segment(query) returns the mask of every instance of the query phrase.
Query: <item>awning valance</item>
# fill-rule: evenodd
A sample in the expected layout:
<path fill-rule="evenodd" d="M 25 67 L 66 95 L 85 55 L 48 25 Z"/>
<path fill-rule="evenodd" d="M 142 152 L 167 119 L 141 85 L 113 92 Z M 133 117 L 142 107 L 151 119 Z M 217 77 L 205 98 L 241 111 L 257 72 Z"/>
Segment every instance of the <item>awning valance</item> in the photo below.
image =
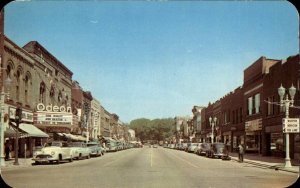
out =
<path fill-rule="evenodd" d="M 34 125 L 25 123 L 21 123 L 20 125 L 19 123 L 19 129 L 25 132 L 24 137 L 36 137 L 45 138 L 49 137 L 49 135 L 45 133 L 36 127 Z M 17 125 L 13 122 L 10 122 L 15 126 Z"/>

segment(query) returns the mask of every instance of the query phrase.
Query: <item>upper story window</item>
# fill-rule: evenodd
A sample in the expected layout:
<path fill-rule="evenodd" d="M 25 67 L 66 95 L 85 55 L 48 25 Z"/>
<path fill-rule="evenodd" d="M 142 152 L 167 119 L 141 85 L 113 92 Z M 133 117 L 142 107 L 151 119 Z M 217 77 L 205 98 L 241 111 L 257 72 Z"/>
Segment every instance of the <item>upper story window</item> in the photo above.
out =
<path fill-rule="evenodd" d="M 252 115 L 253 109 L 253 100 L 252 96 L 248 98 L 248 115 Z"/>
<path fill-rule="evenodd" d="M 255 98 L 255 114 L 260 113 L 260 93 L 258 93 L 256 94 L 254 100 Z"/>
<path fill-rule="evenodd" d="M 40 102 L 44 103 L 45 101 L 45 95 L 46 87 L 44 82 L 41 82 L 40 85 L 39 100 Z"/>

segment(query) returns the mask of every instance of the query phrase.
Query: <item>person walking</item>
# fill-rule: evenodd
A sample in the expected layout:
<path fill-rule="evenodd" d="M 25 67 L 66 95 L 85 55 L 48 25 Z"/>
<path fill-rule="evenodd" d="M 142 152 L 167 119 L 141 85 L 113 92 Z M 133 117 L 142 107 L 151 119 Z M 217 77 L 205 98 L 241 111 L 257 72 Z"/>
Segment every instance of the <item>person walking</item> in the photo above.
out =
<path fill-rule="evenodd" d="M 243 144 L 239 144 L 238 148 L 239 150 L 239 162 L 243 162 L 244 153 L 244 149 L 242 145 Z"/>
<path fill-rule="evenodd" d="M 9 143 L 6 143 L 5 146 L 5 159 L 6 161 L 9 160 L 9 154 L 11 150 L 10 147 Z"/>

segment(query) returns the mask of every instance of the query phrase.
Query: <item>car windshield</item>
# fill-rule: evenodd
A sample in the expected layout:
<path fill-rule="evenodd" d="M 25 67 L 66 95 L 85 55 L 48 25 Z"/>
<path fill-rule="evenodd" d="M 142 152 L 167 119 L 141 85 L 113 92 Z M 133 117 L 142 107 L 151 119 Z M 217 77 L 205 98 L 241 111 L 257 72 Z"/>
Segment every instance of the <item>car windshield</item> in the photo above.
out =
<path fill-rule="evenodd" d="M 81 147 L 84 145 L 80 142 L 73 142 L 68 145 L 71 147 Z"/>

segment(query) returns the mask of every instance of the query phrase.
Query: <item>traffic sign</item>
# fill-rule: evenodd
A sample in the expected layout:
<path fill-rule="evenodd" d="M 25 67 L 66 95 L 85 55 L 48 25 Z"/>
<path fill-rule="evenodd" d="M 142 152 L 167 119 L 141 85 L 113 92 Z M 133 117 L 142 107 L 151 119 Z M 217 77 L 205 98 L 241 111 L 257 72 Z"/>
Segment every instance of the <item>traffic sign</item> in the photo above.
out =
<path fill-rule="evenodd" d="M 283 118 L 283 133 L 299 133 L 299 118 Z"/>

